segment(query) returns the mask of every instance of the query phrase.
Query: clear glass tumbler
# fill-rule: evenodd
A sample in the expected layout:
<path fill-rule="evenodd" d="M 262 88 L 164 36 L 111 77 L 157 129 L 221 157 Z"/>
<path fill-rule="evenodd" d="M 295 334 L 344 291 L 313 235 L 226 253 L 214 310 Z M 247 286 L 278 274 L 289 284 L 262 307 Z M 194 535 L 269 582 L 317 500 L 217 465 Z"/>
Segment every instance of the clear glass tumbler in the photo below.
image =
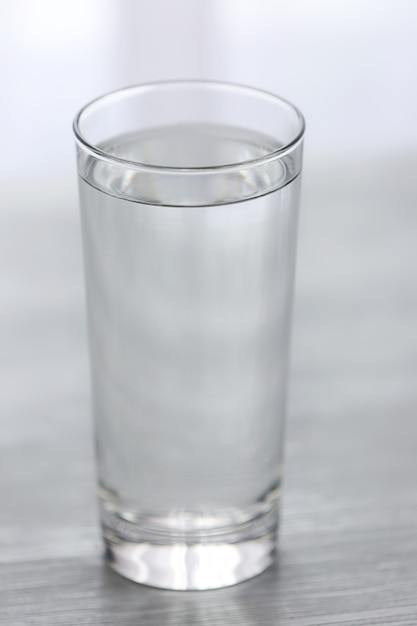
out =
<path fill-rule="evenodd" d="M 107 560 L 116 571 L 134 581 L 168 589 L 207 589 L 231 585 L 262 572 L 273 560 L 278 520 L 287 371 L 304 121 L 296 107 L 269 93 L 238 85 L 198 81 L 176 81 L 135 86 L 106 95 L 83 107 L 74 124 L 77 147 L 93 399 L 101 517 Z"/>

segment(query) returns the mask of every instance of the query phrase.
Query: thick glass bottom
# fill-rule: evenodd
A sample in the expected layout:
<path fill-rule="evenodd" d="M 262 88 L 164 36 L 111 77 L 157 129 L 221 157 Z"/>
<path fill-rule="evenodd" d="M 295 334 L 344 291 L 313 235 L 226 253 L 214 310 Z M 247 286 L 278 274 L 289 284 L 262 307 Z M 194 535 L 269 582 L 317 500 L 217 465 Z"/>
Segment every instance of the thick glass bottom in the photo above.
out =
<path fill-rule="evenodd" d="M 250 522 L 236 527 L 229 527 L 228 532 L 210 534 L 205 536 L 200 533 L 197 539 L 196 533 L 186 533 L 181 537 L 174 535 L 149 533 L 149 529 L 136 527 L 134 536 L 127 537 L 119 524 L 109 524 L 109 514 L 103 526 L 103 532 L 107 561 L 116 572 L 133 581 L 155 587 L 174 590 L 204 590 L 230 586 L 251 578 L 261 573 L 273 562 L 276 548 L 277 519 L 278 515 L 277 506 L 274 509 Z"/>
<path fill-rule="evenodd" d="M 109 564 L 116 572 L 133 581 L 155 587 L 174 590 L 204 590 L 230 586 L 251 578 L 262 572 L 273 562 L 275 550 L 275 533 L 270 533 L 262 537 L 231 544 L 224 543 L 192 544 L 162 544 L 138 543 L 105 537 L 106 557 Z"/>

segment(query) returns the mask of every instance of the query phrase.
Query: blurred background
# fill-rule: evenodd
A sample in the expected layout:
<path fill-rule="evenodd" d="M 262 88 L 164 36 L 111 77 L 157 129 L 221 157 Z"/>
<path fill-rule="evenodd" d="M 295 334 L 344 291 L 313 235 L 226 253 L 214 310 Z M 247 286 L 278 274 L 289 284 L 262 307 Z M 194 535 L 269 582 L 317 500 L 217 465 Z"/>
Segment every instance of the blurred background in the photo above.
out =
<path fill-rule="evenodd" d="M 134 83 L 173 78 L 209 78 L 245 83 L 279 93 L 292 100 L 303 110 L 308 121 L 308 156 L 319 157 L 386 155 L 394 150 L 414 150 L 417 142 L 417 125 L 412 121 L 417 102 L 415 33 L 417 9 L 412 1 L 342 0 L 338 2 L 298 0 L 213 0 L 202 2 L 187 0 L 92 0 L 55 3 L 51 0 L 7 0 L 1 4 L 1 51 L 0 60 L 3 85 L 1 104 L 3 145 L 6 151 L 2 163 L 2 176 L 17 194 L 21 178 L 33 177 L 37 184 L 70 177 L 74 167 L 74 151 L 70 124 L 75 113 L 84 103 L 104 92 Z"/>
<path fill-rule="evenodd" d="M 89 551 L 95 522 L 88 373 L 75 158 L 71 124 L 77 110 L 95 96 L 130 84 L 163 79 L 202 78 L 238 82 L 273 91 L 294 102 L 304 112 L 307 124 L 294 329 L 289 438 L 296 430 L 312 452 L 310 461 L 318 479 L 325 458 L 347 454 L 343 445 L 331 450 L 319 445 L 324 432 L 340 429 L 342 443 L 348 420 L 357 418 L 362 427 L 360 440 L 348 452 L 370 446 L 385 427 L 394 446 L 396 430 L 390 424 L 403 406 L 416 408 L 417 338 L 416 326 L 417 214 L 416 210 L 417 112 L 417 4 L 411 0 L 315 0 L 70 0 L 4 0 L 0 6 L 0 43 L 2 143 L 0 231 L 1 399 L 4 416 L 1 437 L 1 489 L 13 487 L 14 497 L 0 519 L 30 553 Z M 298 476 L 294 462 L 288 511 L 305 476 Z M 369 411 L 383 415 L 378 431 L 360 421 Z M 330 420 L 317 432 L 312 414 Z M 31 537 L 25 531 L 25 511 L 30 511 Z M 288 460 L 297 459 L 297 448 L 289 443 Z M 13 548 L 8 540 L 2 548 L 11 560 Z M 45 485 L 41 490 L 28 489 L 28 485 Z"/>

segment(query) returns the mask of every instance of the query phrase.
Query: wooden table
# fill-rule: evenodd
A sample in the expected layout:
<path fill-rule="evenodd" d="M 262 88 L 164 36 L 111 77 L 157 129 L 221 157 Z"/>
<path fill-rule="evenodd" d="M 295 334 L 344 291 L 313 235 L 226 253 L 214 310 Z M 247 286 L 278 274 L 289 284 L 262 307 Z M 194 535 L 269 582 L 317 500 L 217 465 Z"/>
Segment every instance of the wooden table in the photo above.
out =
<path fill-rule="evenodd" d="M 61 195 L 44 190 L 31 197 L 27 207 L 12 207 L 5 212 L 0 237 L 2 317 L 0 362 L 2 411 L 0 445 L 0 625 L 157 625 L 396 626 L 417 625 L 417 198 L 415 183 L 416 155 L 394 155 L 388 160 L 377 158 L 355 162 L 307 159 L 300 238 L 286 458 L 286 477 L 278 563 L 254 580 L 223 590 L 189 593 L 160 591 L 136 585 L 114 574 L 103 564 L 96 514 L 83 303 L 83 293 L 78 218 L 73 195 L 61 206 L 53 206 L 52 198 Z"/>

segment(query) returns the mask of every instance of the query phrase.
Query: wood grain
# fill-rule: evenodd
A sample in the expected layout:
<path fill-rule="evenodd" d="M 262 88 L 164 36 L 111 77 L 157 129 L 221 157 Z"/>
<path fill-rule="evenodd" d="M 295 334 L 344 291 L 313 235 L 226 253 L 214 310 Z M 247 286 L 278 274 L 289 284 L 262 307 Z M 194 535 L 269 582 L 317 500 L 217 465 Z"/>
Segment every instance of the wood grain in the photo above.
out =
<path fill-rule="evenodd" d="M 77 210 L 52 213 L 43 208 L 7 213 L 0 237 L 0 267 L 6 288 L 2 317 L 0 366 L 2 385 L 2 414 L 0 444 L 0 623 L 21 626 L 113 624 L 283 626 L 417 626 L 417 244 L 417 194 L 412 182 L 417 156 L 404 155 L 395 159 L 329 164 L 307 162 L 301 224 L 282 524 L 277 564 L 256 579 L 225 590 L 186 593 L 152 590 L 124 580 L 109 570 L 102 561 L 94 495 L 94 470 L 88 402 L 88 373 L 83 312 L 83 290 Z"/>

